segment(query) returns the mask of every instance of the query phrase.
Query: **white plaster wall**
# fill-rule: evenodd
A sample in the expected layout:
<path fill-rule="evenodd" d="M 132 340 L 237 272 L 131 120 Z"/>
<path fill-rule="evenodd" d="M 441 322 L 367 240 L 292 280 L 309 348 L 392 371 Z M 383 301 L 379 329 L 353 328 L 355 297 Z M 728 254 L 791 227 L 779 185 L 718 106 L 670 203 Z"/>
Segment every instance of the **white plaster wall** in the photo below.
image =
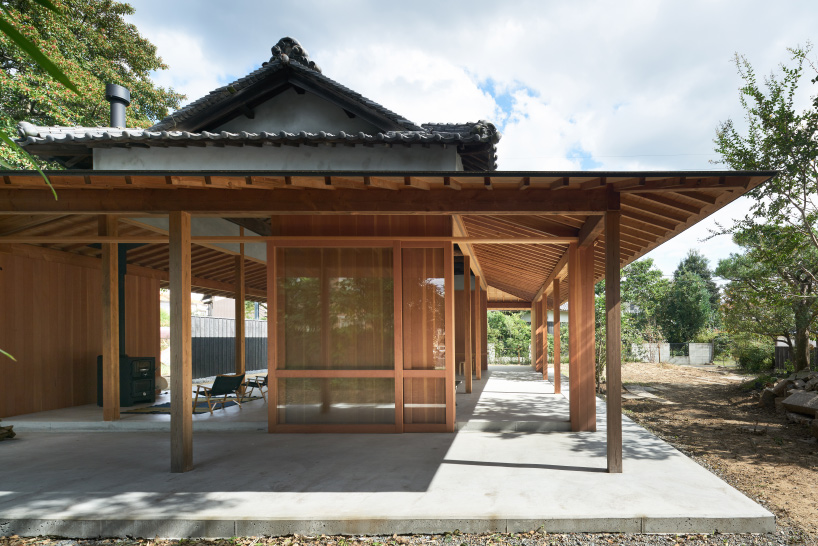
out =
<path fill-rule="evenodd" d="M 330 170 L 344 170 L 348 171 L 375 170 L 443 171 L 462 170 L 462 164 L 454 146 L 443 147 L 438 145 L 425 148 L 419 145 L 409 146 L 397 145 L 390 148 L 377 145 L 373 147 L 357 146 L 353 147 L 320 145 L 316 147 L 302 146 L 287 146 L 275 147 L 267 145 L 261 147 L 247 147 L 131 148 L 94 149 L 94 170 Z"/>
<path fill-rule="evenodd" d="M 223 131 L 236 132 L 244 131 L 251 132 L 278 132 L 283 131 L 296 133 L 302 131 L 317 133 L 323 131 L 336 134 L 342 131 L 349 133 L 363 132 L 370 135 L 380 132 L 375 126 L 357 117 L 351 118 L 339 107 L 311 93 L 297 94 L 292 88 L 254 108 L 254 119 L 241 115 L 220 126 L 215 132 Z"/>

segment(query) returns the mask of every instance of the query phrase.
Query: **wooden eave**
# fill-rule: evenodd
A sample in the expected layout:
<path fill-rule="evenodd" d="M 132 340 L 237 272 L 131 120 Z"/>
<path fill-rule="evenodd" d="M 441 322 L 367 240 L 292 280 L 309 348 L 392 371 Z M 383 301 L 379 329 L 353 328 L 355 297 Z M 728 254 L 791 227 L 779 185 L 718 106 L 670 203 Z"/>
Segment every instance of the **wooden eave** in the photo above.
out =
<path fill-rule="evenodd" d="M 272 214 L 366 214 L 457 215 L 456 240 L 471 255 L 489 289 L 501 291 L 516 302 L 534 302 L 544 294 L 553 308 L 552 279 L 565 277 L 566 238 L 595 246 L 595 280 L 603 279 L 605 239 L 599 219 L 615 200 L 621 211 L 621 266 L 628 264 L 777 174 L 773 172 L 481 172 L 195 171 L 57 171 L 47 173 L 60 196 L 56 202 L 38 172 L 0 170 L 0 252 L 27 245 L 11 244 L 13 237 L 42 237 L 42 249 L 96 259 L 100 252 L 83 241 L 96 236 L 96 215 L 115 213 L 124 218 L 187 211 L 195 215 L 223 217 L 250 226 L 259 234 Z M 198 291 L 229 296 L 232 292 L 234 260 L 228 251 L 194 238 L 193 275 Z M 167 275 L 167 244 L 148 239 L 156 234 L 125 222 L 119 236 L 149 243 L 129 252 L 129 264 Z M 247 299 L 263 300 L 266 287 L 264 264 L 247 260 Z M 559 303 L 567 299 L 567 283 L 562 283 Z M 504 244 L 485 244 L 492 239 L 502 239 Z"/>

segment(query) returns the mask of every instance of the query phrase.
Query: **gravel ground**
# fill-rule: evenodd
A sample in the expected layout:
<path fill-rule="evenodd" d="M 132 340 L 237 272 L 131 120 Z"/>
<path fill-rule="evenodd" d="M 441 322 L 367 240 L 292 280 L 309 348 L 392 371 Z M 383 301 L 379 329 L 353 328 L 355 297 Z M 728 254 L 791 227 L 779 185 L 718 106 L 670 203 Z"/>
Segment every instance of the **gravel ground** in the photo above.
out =
<path fill-rule="evenodd" d="M 781 526 L 775 533 L 760 535 L 752 534 L 673 535 L 607 534 L 551 534 L 536 532 L 520 534 L 462 534 L 457 531 L 443 535 L 426 535 L 350 537 L 329 536 L 311 537 L 294 535 L 286 537 L 268 538 L 245 537 L 222 540 L 70 540 L 55 538 L 22 538 L 16 537 L 0 538 L 0 546 L 178 546 L 398 546 L 402 545 L 433 546 L 497 546 L 502 545 L 525 546 L 556 545 L 610 545 L 647 546 L 685 544 L 706 546 L 783 545 L 814 544 L 807 538 Z"/>

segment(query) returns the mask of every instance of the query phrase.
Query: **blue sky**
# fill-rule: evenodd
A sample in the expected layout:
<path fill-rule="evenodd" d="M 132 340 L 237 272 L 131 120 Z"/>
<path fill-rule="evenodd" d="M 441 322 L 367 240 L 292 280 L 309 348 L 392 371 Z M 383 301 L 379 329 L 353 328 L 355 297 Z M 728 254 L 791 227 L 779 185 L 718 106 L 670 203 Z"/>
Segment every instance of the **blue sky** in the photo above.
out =
<path fill-rule="evenodd" d="M 738 91 L 741 81 L 732 62 L 735 53 L 746 55 L 762 76 L 789 59 L 786 48 L 817 39 L 818 2 L 799 0 L 775 2 L 753 0 L 623 1 L 544 2 L 522 0 L 514 3 L 477 0 L 392 3 L 360 0 L 305 0 L 286 4 L 233 0 L 229 3 L 213 0 L 130 0 L 137 12 L 129 18 L 154 44 L 171 69 L 154 75 L 158 82 L 181 91 L 192 100 L 253 70 L 270 57 L 270 48 L 283 36 L 296 37 L 328 76 L 418 123 L 492 120 L 504 133 L 498 149 L 500 170 L 705 170 L 721 168 L 712 164 L 714 131 L 720 122 L 732 118 L 742 125 Z M 742 198 L 649 254 L 668 276 L 692 247 L 701 251 L 713 264 L 737 249 L 726 235 L 702 242 L 717 221 L 727 226 L 746 213 L 749 204 Z"/>

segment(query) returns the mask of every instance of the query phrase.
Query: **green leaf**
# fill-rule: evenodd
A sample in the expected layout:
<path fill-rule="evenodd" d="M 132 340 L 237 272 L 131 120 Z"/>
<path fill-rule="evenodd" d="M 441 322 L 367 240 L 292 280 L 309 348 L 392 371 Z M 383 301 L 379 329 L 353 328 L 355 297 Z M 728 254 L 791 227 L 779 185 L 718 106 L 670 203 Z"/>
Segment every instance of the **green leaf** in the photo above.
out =
<path fill-rule="evenodd" d="M 35 60 L 37 64 L 56 80 L 79 95 L 80 94 L 77 88 L 65 74 L 44 54 L 40 50 L 37 46 L 25 37 L 7 21 L 2 17 L 0 17 L 0 32 L 7 35 L 13 42 Z"/>
<path fill-rule="evenodd" d="M 6 169 L 11 170 L 15 169 L 14 168 L 13 166 L 5 161 L 1 158 L 0 159 L 0 166 L 1 166 Z"/>
<path fill-rule="evenodd" d="M 0 350 L 0 354 L 1 354 L 16 362 L 16 357 L 15 359 L 12 355 L 1 349 Z"/>
<path fill-rule="evenodd" d="M 1 133 L 0 134 L 0 140 L 10 146 L 18 148 L 26 157 L 29 161 L 40 174 L 51 190 L 54 196 L 55 200 L 59 200 L 57 194 L 53 186 L 45 173 L 40 168 L 35 159 L 24 149 L 6 135 Z"/>
<path fill-rule="evenodd" d="M 62 11 L 54 4 L 49 0 L 32 0 L 41 6 L 54 12 L 58 14 L 62 15 Z"/>

